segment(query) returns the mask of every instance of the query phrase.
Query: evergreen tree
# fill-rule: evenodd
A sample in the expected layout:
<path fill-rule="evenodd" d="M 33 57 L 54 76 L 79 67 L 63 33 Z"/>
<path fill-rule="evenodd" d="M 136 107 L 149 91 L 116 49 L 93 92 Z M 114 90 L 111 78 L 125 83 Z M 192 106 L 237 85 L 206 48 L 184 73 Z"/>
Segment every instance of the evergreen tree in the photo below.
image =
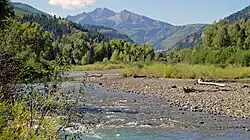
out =
<path fill-rule="evenodd" d="M 14 11 L 13 8 L 11 4 L 11 1 L 9 0 L 1 0 L 0 3 L 0 26 L 2 26 L 4 22 L 5 19 L 6 21 L 6 18 L 11 17 L 15 16 L 14 15 Z"/>

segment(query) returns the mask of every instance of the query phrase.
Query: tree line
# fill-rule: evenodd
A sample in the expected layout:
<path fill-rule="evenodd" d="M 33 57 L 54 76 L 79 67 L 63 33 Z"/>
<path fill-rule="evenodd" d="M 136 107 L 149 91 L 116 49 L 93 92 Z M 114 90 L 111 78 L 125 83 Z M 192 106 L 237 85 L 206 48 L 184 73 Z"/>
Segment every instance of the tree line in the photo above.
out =
<path fill-rule="evenodd" d="M 214 64 L 224 66 L 231 65 L 250 66 L 250 20 L 245 21 L 239 21 L 232 23 L 234 24 L 229 24 L 224 21 L 220 21 L 216 23 L 209 25 L 204 29 L 202 37 L 202 44 L 196 44 L 195 48 L 185 49 L 176 52 L 172 52 L 168 54 L 168 61 L 171 63 L 175 63 L 184 62 L 192 64 Z"/>
<path fill-rule="evenodd" d="M 48 42 L 45 44 L 50 44 L 49 49 L 46 57 L 50 60 L 59 60 L 63 64 L 70 64 L 79 65 L 92 64 L 96 62 L 100 62 L 107 61 L 114 63 L 123 62 L 121 63 L 126 63 L 138 61 L 150 61 L 154 59 L 154 51 L 153 46 L 144 44 L 140 45 L 126 41 L 122 40 L 111 40 L 102 34 L 98 32 L 97 28 L 88 25 L 84 26 L 68 21 L 64 19 L 53 17 L 49 17 L 45 15 L 37 15 L 31 14 L 29 15 L 25 15 L 18 20 L 23 24 L 35 24 L 50 33 L 50 39 L 47 39 Z"/>

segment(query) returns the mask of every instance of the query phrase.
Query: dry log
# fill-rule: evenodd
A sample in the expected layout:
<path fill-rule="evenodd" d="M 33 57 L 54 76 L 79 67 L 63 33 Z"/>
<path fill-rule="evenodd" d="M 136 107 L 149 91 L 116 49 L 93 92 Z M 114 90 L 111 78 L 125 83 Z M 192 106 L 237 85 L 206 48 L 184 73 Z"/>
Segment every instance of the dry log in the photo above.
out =
<path fill-rule="evenodd" d="M 86 73 L 86 77 L 102 77 L 104 75 L 102 74 L 94 74 L 88 75 L 90 74 Z"/>
<path fill-rule="evenodd" d="M 141 75 L 133 74 L 133 78 L 145 78 L 146 76 Z"/>
<path fill-rule="evenodd" d="M 194 89 L 194 88 L 183 87 L 183 91 L 186 93 L 197 92 L 205 92 L 205 90 Z"/>
<path fill-rule="evenodd" d="M 217 79 L 211 78 L 213 79 L 202 79 L 203 82 L 209 82 L 222 83 L 234 83 L 238 81 L 235 79 Z"/>
<path fill-rule="evenodd" d="M 223 89 L 225 88 L 221 89 L 214 89 L 208 90 L 196 89 L 187 87 L 183 87 L 183 91 L 186 93 L 199 92 L 197 93 L 206 92 L 214 92 L 227 91 L 234 91 L 236 90 L 228 89 Z"/>
<path fill-rule="evenodd" d="M 198 79 L 198 82 L 196 83 L 203 85 L 212 85 L 221 87 L 225 87 L 227 85 L 224 84 L 211 82 L 203 82 L 202 79 Z"/>

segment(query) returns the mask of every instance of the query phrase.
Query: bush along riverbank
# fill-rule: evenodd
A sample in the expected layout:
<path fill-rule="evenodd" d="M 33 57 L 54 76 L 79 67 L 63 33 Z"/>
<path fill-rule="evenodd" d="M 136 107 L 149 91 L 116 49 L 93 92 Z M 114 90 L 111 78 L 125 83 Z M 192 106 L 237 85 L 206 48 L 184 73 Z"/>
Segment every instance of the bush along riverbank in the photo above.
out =
<path fill-rule="evenodd" d="M 10 0 L 1 1 L 1 6 L 4 10 L 0 10 L 0 90 L 0 140 L 19 139 L 57 139 L 59 133 L 71 123 L 70 119 L 75 119 L 75 105 L 70 102 L 70 93 L 63 93 L 60 88 L 61 74 L 59 71 L 64 71 L 66 70 L 59 60 L 54 59 L 50 56 L 54 53 L 51 49 L 53 35 L 47 31 L 39 24 L 35 22 L 30 23 L 26 22 L 22 23 L 16 19 L 20 19 L 15 16 Z M 67 109 L 67 107 L 72 107 L 71 109 Z M 45 83 L 43 84 L 36 84 L 38 83 Z M 76 101 L 80 100 L 78 97 Z"/>

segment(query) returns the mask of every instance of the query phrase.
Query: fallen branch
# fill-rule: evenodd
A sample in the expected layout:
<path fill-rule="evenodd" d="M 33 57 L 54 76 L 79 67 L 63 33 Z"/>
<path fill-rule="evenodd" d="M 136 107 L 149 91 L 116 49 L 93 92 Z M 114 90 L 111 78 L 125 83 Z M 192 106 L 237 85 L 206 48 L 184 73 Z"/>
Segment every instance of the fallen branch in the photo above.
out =
<path fill-rule="evenodd" d="M 194 88 L 183 87 L 183 91 L 186 93 L 197 92 L 205 92 L 205 90 L 194 89 Z"/>
<path fill-rule="evenodd" d="M 86 73 L 86 77 L 102 77 L 104 75 L 102 74 L 94 74 L 88 75 L 90 74 Z"/>
<path fill-rule="evenodd" d="M 197 93 L 206 92 L 214 92 L 227 91 L 236 91 L 231 89 L 226 89 L 222 88 L 224 89 L 218 89 L 208 90 L 194 89 L 196 88 L 183 87 L 183 91 L 186 93 L 199 92 Z"/>
<path fill-rule="evenodd" d="M 211 79 L 203 79 L 203 82 L 209 82 L 222 83 L 234 83 L 238 81 L 235 79 L 217 79 L 213 78 Z"/>
<path fill-rule="evenodd" d="M 224 84 L 211 82 L 204 82 L 200 79 L 199 78 L 197 83 L 203 85 L 212 85 L 221 87 L 225 87 L 227 85 Z"/>
<path fill-rule="evenodd" d="M 141 75 L 133 74 L 133 78 L 145 78 L 146 76 Z"/>

